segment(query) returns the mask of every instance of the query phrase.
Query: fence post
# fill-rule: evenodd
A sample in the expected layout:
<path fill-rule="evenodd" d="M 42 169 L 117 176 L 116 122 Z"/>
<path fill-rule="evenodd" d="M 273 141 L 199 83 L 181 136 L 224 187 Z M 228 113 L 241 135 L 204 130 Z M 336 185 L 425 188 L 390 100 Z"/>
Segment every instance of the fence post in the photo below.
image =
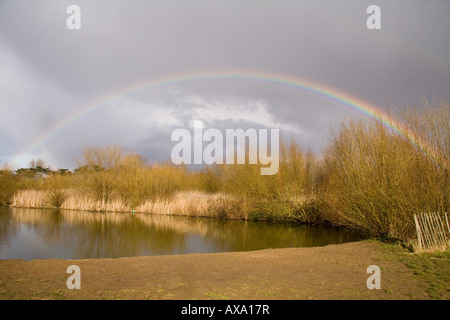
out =
<path fill-rule="evenodd" d="M 418 215 L 414 214 L 414 219 L 416 227 L 418 242 L 418 246 L 421 251 L 423 248 L 422 244 L 422 240 L 421 229 L 418 221 L 417 216 Z"/>

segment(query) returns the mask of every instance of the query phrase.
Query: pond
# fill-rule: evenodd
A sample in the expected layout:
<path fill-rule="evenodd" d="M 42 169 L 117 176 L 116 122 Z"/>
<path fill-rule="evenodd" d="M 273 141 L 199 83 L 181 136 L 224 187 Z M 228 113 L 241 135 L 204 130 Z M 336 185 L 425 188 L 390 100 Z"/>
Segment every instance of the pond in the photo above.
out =
<path fill-rule="evenodd" d="M 146 214 L 142 213 L 109 213 L 0 207 L 0 259 L 21 259 L 25 260 L 42 259 L 72 259 L 113 258 L 139 256 L 221 252 L 258 250 L 269 248 L 302 247 L 324 246 L 330 244 L 338 244 L 363 239 L 359 234 L 336 228 L 248 221 L 240 221 Z"/>

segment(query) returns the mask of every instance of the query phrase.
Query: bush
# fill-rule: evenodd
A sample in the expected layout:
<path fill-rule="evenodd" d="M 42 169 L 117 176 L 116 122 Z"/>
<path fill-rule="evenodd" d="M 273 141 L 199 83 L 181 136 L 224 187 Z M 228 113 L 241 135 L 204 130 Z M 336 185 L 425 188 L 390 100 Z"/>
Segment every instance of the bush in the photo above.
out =
<path fill-rule="evenodd" d="M 306 153 L 293 141 L 288 145 L 281 140 L 280 147 L 279 172 L 273 176 L 261 175 L 261 165 L 249 164 L 231 165 L 222 165 L 215 169 L 215 176 L 210 179 L 224 191 L 237 197 L 245 204 L 250 219 L 261 220 L 273 220 L 294 221 L 306 223 L 314 223 L 318 221 L 319 207 L 312 211 L 310 203 L 304 200 L 310 198 L 316 187 L 316 175 L 319 170 L 319 163 L 311 152 Z"/>
<path fill-rule="evenodd" d="M 14 195 L 22 186 L 22 182 L 19 176 L 14 175 L 13 171 L 6 167 L 0 169 L 0 205 L 4 205 L 6 206 L 10 204 Z"/>
<path fill-rule="evenodd" d="M 49 206 L 58 208 L 62 206 L 63 203 L 67 196 L 67 188 L 71 185 L 70 176 L 65 174 L 60 171 L 59 173 L 57 172 L 51 173 L 46 179 L 45 177 L 44 188 L 46 193 L 46 197 L 45 202 Z"/>
<path fill-rule="evenodd" d="M 325 179 L 322 186 L 325 207 L 337 223 L 347 225 L 379 237 L 392 237 L 406 240 L 414 236 L 413 214 L 421 212 L 434 212 L 448 209 L 449 202 L 448 160 L 439 164 L 417 146 L 413 144 L 405 137 L 397 134 L 383 124 L 372 119 L 345 122 L 334 135 L 325 155 Z M 410 112 L 407 117 L 410 131 L 426 139 L 428 147 L 435 149 L 436 154 L 443 154 L 441 150 L 448 150 L 449 136 L 448 124 L 450 123 L 448 106 L 444 108 L 422 108 L 420 112 Z M 435 127 L 435 123 L 443 123 L 447 126 L 445 130 Z M 430 143 L 429 137 L 434 137 L 434 141 Z"/>

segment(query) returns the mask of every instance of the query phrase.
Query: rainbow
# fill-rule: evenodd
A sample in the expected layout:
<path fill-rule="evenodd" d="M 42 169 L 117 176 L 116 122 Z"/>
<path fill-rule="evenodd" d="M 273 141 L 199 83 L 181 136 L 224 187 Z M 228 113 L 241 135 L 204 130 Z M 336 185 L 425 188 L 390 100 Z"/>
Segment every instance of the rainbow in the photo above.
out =
<path fill-rule="evenodd" d="M 71 124 L 108 105 L 119 100 L 136 95 L 145 91 L 151 90 L 155 91 L 169 86 L 180 85 L 197 82 L 216 80 L 238 80 L 257 81 L 269 84 L 303 90 L 334 102 L 341 106 L 352 109 L 379 121 L 400 135 L 403 136 L 433 159 L 438 160 L 431 148 L 426 145 L 420 138 L 413 135 L 408 128 L 401 123 L 395 120 L 380 108 L 368 102 L 344 92 L 326 85 L 297 77 L 269 73 L 239 70 L 241 71 L 228 71 L 200 72 L 181 74 L 159 78 L 155 80 L 137 84 L 127 87 L 120 91 L 109 94 L 100 98 L 68 115 L 55 125 L 49 128 L 38 136 L 24 147 L 15 158 L 20 159 L 33 152 Z"/>

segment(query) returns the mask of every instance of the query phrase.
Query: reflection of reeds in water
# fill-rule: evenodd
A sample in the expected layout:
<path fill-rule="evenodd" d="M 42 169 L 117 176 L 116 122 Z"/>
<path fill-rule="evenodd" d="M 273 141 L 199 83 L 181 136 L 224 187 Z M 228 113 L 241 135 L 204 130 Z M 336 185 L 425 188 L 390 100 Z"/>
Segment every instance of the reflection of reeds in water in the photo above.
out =
<path fill-rule="evenodd" d="M 176 192 L 171 198 L 162 200 L 148 201 L 141 205 L 135 208 L 135 212 L 151 213 L 155 214 L 206 217 L 235 218 L 239 219 L 244 217 L 242 206 L 238 200 L 232 196 L 218 193 L 214 194 L 208 194 L 198 191 Z M 132 208 L 123 203 L 120 198 L 112 199 L 105 203 L 97 201 L 86 195 L 76 191 L 67 190 L 67 194 L 59 209 L 70 210 L 93 211 L 116 212 L 131 212 Z M 12 207 L 37 208 L 51 208 L 46 199 L 46 192 L 34 190 L 21 190 L 14 195 L 12 202 Z"/>
<path fill-rule="evenodd" d="M 167 216 L 156 214 L 137 213 L 137 214 L 118 212 L 112 212 L 104 213 L 85 211 L 68 211 L 55 209 L 59 218 L 71 224 L 86 224 L 91 225 L 95 223 L 102 223 L 106 222 L 120 225 L 128 222 L 132 219 L 137 220 L 143 225 L 160 229 L 170 229 L 177 232 L 182 233 L 188 232 L 203 235 L 208 233 L 207 219 L 196 219 L 188 220 L 180 218 L 176 216 Z M 52 212 L 26 208 L 15 208 L 13 212 L 13 216 L 16 221 L 27 224 L 36 225 L 42 223 L 47 224 L 52 222 L 56 219 L 55 215 L 49 214 Z"/>

